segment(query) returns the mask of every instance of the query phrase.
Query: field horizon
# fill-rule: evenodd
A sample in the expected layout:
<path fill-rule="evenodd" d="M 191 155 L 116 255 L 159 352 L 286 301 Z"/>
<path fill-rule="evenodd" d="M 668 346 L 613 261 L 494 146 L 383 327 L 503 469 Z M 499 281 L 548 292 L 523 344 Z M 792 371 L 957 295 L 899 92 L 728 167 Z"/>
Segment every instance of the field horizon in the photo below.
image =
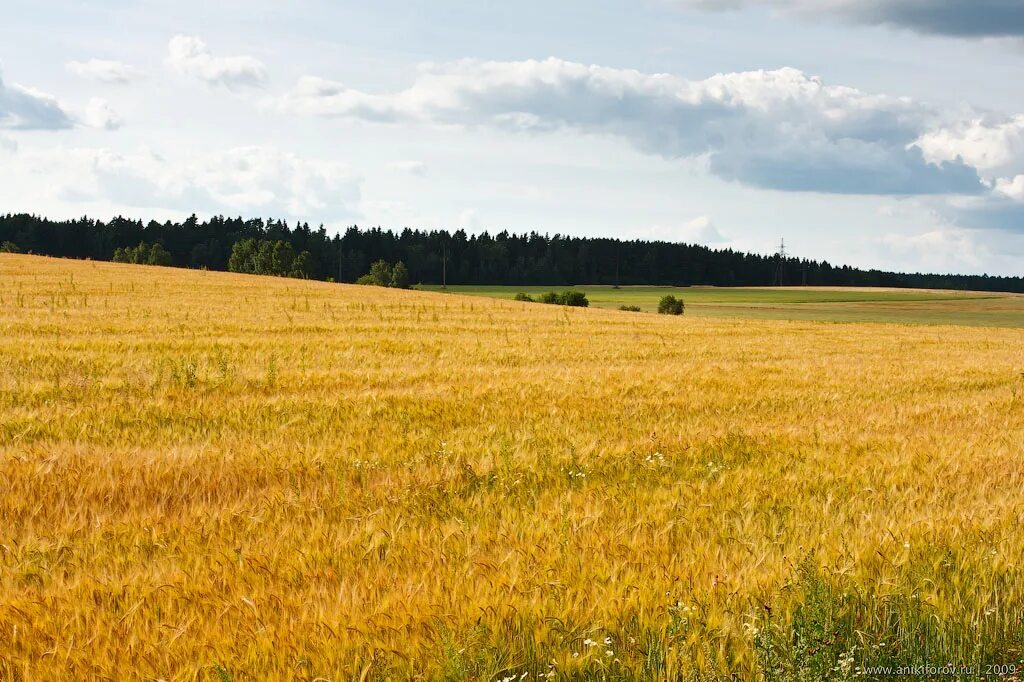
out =
<path fill-rule="evenodd" d="M 872 680 L 874 667 L 959 662 L 981 670 L 1024 660 L 1024 546 L 1017 528 L 1024 513 L 1024 336 L 1011 328 L 715 317 L 657 315 L 238 274 L 0 254 L 0 649 L 0 679 L 277 680 L 728 680 Z M 978 305 L 994 299 L 931 295 L 928 300 L 852 301 L 849 305 Z"/>
<path fill-rule="evenodd" d="M 685 301 L 687 315 L 703 317 L 805 321 L 1008 327 L 1024 327 L 1024 296 L 1016 293 L 880 287 L 742 287 L 625 285 L 620 287 L 605 285 L 541 286 L 489 285 L 451 285 L 446 288 L 432 285 L 415 287 L 420 290 L 511 299 L 521 292 L 536 298 L 548 291 L 579 291 L 585 293 L 593 307 L 617 309 L 621 306 L 635 306 L 648 313 L 656 311 L 659 299 L 666 295 L 673 295 Z"/>

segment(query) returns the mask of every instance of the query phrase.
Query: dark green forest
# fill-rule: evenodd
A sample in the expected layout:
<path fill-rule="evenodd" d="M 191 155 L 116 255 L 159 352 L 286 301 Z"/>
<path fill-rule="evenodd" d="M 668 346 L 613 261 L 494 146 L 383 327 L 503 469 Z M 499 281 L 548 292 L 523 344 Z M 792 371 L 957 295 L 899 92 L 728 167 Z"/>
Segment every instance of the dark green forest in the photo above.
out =
<path fill-rule="evenodd" d="M 179 267 L 229 270 L 235 243 L 253 239 L 243 247 L 257 254 L 287 251 L 293 261 L 273 274 L 348 282 L 356 282 L 378 261 L 405 264 L 412 284 L 574 285 L 579 284 L 755 286 L 779 284 L 791 285 L 870 286 L 1024 292 L 1024 278 L 974 275 L 899 273 L 832 265 L 828 262 L 754 254 L 681 243 L 502 232 L 470 235 L 464 231 L 363 229 L 353 226 L 336 235 L 303 222 L 291 226 L 285 221 L 216 217 L 201 222 L 194 216 L 182 222 L 143 221 L 120 218 L 104 221 L 85 218 L 60 222 L 26 214 L 0 215 L 0 243 L 10 242 L 20 252 L 81 259 L 112 260 L 141 245 L 160 245 L 160 262 Z M 276 245 L 263 245 L 259 242 L 285 242 L 291 249 Z"/>

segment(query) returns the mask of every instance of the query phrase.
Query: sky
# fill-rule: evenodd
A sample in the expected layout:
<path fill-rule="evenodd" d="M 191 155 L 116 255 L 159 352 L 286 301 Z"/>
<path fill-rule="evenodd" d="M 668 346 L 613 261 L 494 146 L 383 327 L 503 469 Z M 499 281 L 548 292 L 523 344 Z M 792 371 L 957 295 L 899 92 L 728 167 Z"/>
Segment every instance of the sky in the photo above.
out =
<path fill-rule="evenodd" d="M 1014 0 L 527 0 L 511 3 L 471 0 L 281 1 L 5 0 L 0 25 L 0 211 L 67 217 L 167 219 L 220 214 L 307 221 L 336 233 L 348 225 L 528 232 L 680 241 L 772 254 L 782 238 L 793 256 L 904 271 L 1024 275 L 1024 87 L 1024 3 Z"/>

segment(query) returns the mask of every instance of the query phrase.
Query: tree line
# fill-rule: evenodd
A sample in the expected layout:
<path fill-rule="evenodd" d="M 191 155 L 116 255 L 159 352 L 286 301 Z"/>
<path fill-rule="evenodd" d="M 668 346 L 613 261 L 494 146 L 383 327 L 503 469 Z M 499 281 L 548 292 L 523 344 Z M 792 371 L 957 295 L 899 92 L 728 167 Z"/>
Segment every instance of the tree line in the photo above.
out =
<path fill-rule="evenodd" d="M 184 221 L 146 222 L 120 217 L 107 221 L 84 218 L 60 221 L 24 214 L 0 215 L 0 243 L 9 243 L 10 250 L 53 256 L 107 260 L 143 244 L 160 246 L 160 260 L 177 267 L 246 271 L 356 283 L 379 261 L 404 264 L 409 282 L 426 284 L 563 285 L 571 284 L 764 286 L 773 285 L 874 286 L 1024 292 L 1022 277 L 888 272 L 833 265 L 825 261 L 755 254 L 683 243 L 508 232 L 471 235 L 464 231 L 362 228 L 351 226 L 338 235 L 302 222 L 291 226 L 282 220 L 247 219 L 218 216 L 201 221 L 194 215 Z M 253 240 L 241 248 L 249 260 L 239 257 L 232 269 L 232 256 L 239 242 Z"/>

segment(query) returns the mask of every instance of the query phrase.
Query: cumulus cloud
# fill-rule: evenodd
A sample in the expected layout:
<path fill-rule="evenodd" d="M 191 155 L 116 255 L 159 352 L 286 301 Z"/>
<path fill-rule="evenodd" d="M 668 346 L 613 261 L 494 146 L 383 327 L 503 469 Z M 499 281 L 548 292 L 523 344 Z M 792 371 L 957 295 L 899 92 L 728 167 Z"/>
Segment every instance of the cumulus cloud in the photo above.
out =
<path fill-rule="evenodd" d="M 82 119 L 85 125 L 94 128 L 105 130 L 117 130 L 124 124 L 119 115 L 112 109 L 106 100 L 99 98 L 91 98 L 88 103 Z"/>
<path fill-rule="evenodd" d="M 126 84 L 141 78 L 145 75 L 138 69 L 130 65 L 115 61 L 92 59 L 87 61 L 73 61 L 68 63 L 67 67 L 70 72 L 85 79 L 112 84 Z"/>
<path fill-rule="evenodd" d="M 96 153 L 93 167 L 98 191 L 112 200 L 130 206 L 175 208 L 204 207 L 208 210 L 307 217 L 338 218 L 351 215 L 359 199 L 359 181 L 343 163 L 304 159 L 269 147 L 242 147 L 207 155 L 185 164 L 177 164 L 151 152 L 125 155 L 102 151 Z"/>
<path fill-rule="evenodd" d="M 6 163 L 0 164 L 0 187 L 30 187 L 34 203 L 76 202 L 103 207 L 112 212 L 145 209 L 149 212 L 216 213 L 275 216 L 309 220 L 344 221 L 359 217 L 362 180 L 345 163 L 306 158 L 270 147 L 241 147 L 207 152 L 166 155 L 144 148 L 127 153 L 98 148 L 26 147 Z M 45 178 L 47 182 L 26 184 L 22 181 L 30 177 Z"/>
<path fill-rule="evenodd" d="M 42 92 L 4 81 L 0 73 L 0 129 L 17 129 L 21 130 L 44 129 L 53 130 L 71 128 L 74 124 L 73 118 L 65 111 L 55 98 Z"/>
<path fill-rule="evenodd" d="M 17 151 L 19 147 L 16 141 L 7 137 L 0 135 L 0 152 L 13 154 Z"/>
<path fill-rule="evenodd" d="M 683 234 L 691 241 L 702 244 L 722 244 L 730 241 L 718 229 L 711 218 L 708 216 L 701 216 L 689 221 L 684 227 Z"/>
<path fill-rule="evenodd" d="M 940 163 L 954 160 L 966 163 L 975 168 L 991 191 L 984 196 L 959 198 L 950 202 L 943 212 L 955 223 L 963 226 L 1024 232 L 1024 115 L 998 117 L 991 115 L 975 118 L 925 133 L 916 143 L 928 161 Z"/>
<path fill-rule="evenodd" d="M 733 10 L 751 6 L 768 6 L 807 16 L 831 16 L 847 22 L 871 25 L 889 25 L 928 34 L 969 37 L 1024 37 L 1024 4 L 1016 0 L 674 0 L 676 4 L 706 10 Z"/>
<path fill-rule="evenodd" d="M 482 231 L 485 227 L 477 209 L 473 208 L 468 208 L 461 212 L 456 222 L 458 229 L 463 229 L 469 232 L 476 233 Z"/>
<path fill-rule="evenodd" d="M 471 60 L 422 66 L 414 84 L 403 92 L 368 94 L 322 78 L 306 77 L 276 103 L 280 109 L 301 114 L 344 117 L 381 122 L 417 121 L 533 132 L 567 129 L 621 137 L 642 151 L 670 158 L 706 157 L 710 171 L 723 178 L 762 188 L 856 194 L 908 194 L 973 193 L 985 190 L 974 169 L 958 158 L 929 162 L 915 143 L 923 133 L 942 124 L 943 113 L 909 99 L 870 94 L 853 88 L 830 85 L 794 69 L 722 74 L 703 80 L 689 80 L 666 74 L 649 74 L 549 59 L 543 61 L 485 62 Z"/>
<path fill-rule="evenodd" d="M 990 256 L 978 242 L 973 232 L 955 228 L 936 229 L 916 234 L 886 234 L 878 240 L 884 252 L 897 258 L 907 270 L 930 271 L 961 272 L 965 270 L 977 270 Z"/>
<path fill-rule="evenodd" d="M 703 215 L 694 218 L 682 224 L 669 225 L 659 224 L 653 226 L 629 230 L 628 234 L 633 238 L 649 241 L 659 241 L 692 243 L 706 245 L 724 245 L 731 240 L 721 233 L 710 216 Z"/>
<path fill-rule="evenodd" d="M 1002 118 L 977 118 L 934 130 L 923 134 L 917 144 L 929 161 L 938 162 L 960 159 L 981 171 L 984 176 L 991 178 L 1012 173 L 1024 173 L 1024 115 Z"/>
<path fill-rule="evenodd" d="M 171 69 L 183 75 L 200 80 L 209 84 L 224 86 L 230 88 L 264 86 L 268 79 L 266 68 L 262 62 L 254 57 L 243 55 L 222 57 L 213 55 L 205 42 L 194 36 L 176 35 L 169 42 L 166 62 Z"/>

